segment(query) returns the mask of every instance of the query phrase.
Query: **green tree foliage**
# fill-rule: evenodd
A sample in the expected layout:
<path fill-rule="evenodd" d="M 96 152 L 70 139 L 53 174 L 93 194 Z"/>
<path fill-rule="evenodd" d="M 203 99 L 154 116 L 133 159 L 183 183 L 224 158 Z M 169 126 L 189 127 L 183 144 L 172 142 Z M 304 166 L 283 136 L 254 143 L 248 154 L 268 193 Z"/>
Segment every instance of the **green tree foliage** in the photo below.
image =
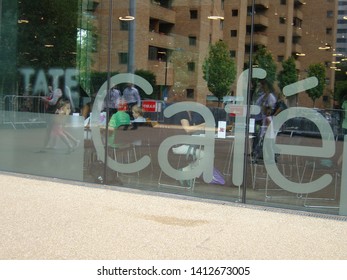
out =
<path fill-rule="evenodd" d="M 91 92 L 93 93 L 97 93 L 100 88 L 103 84 L 103 83 L 107 81 L 108 77 L 108 72 L 91 72 L 90 78 L 91 82 Z M 111 72 L 110 75 L 111 77 L 117 74 L 119 74 L 119 72 Z M 111 88 L 114 85 L 110 85 Z"/>
<path fill-rule="evenodd" d="M 345 81 L 338 80 L 340 81 L 336 81 L 335 86 L 335 100 L 337 100 L 339 104 L 342 104 L 344 99 L 347 98 L 347 83 L 346 79 Z"/>
<path fill-rule="evenodd" d="M 282 70 L 279 72 L 278 77 L 278 84 L 281 91 L 282 91 L 285 86 L 289 85 L 298 81 L 298 77 L 296 69 L 295 60 L 293 57 L 289 57 L 288 59 L 283 61 L 282 64 Z"/>
<path fill-rule="evenodd" d="M 18 18 L 26 20 L 28 23 L 18 24 L 18 63 L 20 67 L 29 67 L 46 69 L 54 67 L 59 67 L 64 68 L 76 66 L 76 41 L 78 17 L 78 0 L 61 0 L 57 1 L 45 0 L 31 0 L 29 1 L 22 1 L 18 2 Z"/>
<path fill-rule="evenodd" d="M 318 80 L 318 85 L 315 87 L 306 91 L 306 92 L 313 102 L 313 108 L 315 105 L 315 101 L 320 98 L 323 94 L 325 86 L 326 70 L 324 64 L 320 63 L 315 63 L 317 64 L 313 64 L 309 65 L 308 72 L 308 77 L 316 77 Z"/>
<path fill-rule="evenodd" d="M 340 71 L 336 71 L 335 74 L 335 90 L 334 99 L 338 101 L 339 104 L 342 104 L 345 96 L 347 97 L 347 83 L 346 79 L 347 67 L 347 62 L 343 61 L 337 66 L 342 70 Z"/>
<path fill-rule="evenodd" d="M 269 51 L 264 47 L 260 47 L 256 52 L 254 56 L 253 63 L 254 65 L 265 70 L 267 74 L 265 79 L 270 88 L 272 89 L 274 84 L 276 80 L 276 64 L 270 51 Z"/>
<path fill-rule="evenodd" d="M 236 76 L 236 68 L 234 60 L 230 56 L 227 46 L 223 41 L 219 41 L 215 44 L 210 46 L 208 57 L 204 59 L 203 68 L 203 77 L 207 84 L 208 88 L 220 102 L 223 97 L 230 94 L 230 90 L 231 86 L 235 80 Z"/>
<path fill-rule="evenodd" d="M 138 69 L 140 70 L 136 70 L 134 74 L 135 74 L 143 78 L 149 82 L 152 86 L 154 90 L 153 94 L 150 96 L 144 93 L 144 91 L 140 88 L 138 88 L 142 99 L 150 98 L 152 99 L 156 99 L 157 97 L 158 92 L 156 82 L 156 77 L 154 73 L 150 71 L 146 70 Z M 91 82 L 91 89 L 92 93 L 97 93 L 101 86 L 106 82 L 108 77 L 108 73 L 106 72 L 91 72 L 90 78 Z M 124 90 L 127 85 L 126 83 L 123 83 L 118 85 L 119 88 L 121 92 Z M 120 73 L 118 72 L 111 72 L 109 77 L 111 77 Z M 110 87 L 114 86 L 111 83 Z"/>
<path fill-rule="evenodd" d="M 17 77 L 16 59 L 17 41 L 17 5 L 16 1 L 7 0 L 5 1 L 0 1 L 2 6 L 0 10 L 1 14 L 0 31 L 0 93 L 11 93 L 15 92 L 17 84 L 16 85 Z"/>
<path fill-rule="evenodd" d="M 139 92 L 142 99 L 149 99 L 147 98 L 153 99 L 157 99 L 158 97 L 158 88 L 156 82 L 156 77 L 154 73 L 150 71 L 141 69 L 138 69 L 133 73 L 143 78 L 149 82 L 152 86 L 153 88 L 153 92 L 151 96 L 149 96 L 140 88 L 139 87 Z"/>

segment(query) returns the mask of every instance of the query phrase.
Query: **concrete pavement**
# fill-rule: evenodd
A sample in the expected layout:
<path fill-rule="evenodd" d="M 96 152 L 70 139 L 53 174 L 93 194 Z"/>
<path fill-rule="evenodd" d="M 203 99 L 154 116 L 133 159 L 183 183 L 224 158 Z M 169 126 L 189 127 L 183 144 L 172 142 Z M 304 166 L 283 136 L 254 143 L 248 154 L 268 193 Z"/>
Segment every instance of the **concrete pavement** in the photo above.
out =
<path fill-rule="evenodd" d="M 294 260 L 307 259 L 334 259 L 347 260 L 347 218 L 320 215 L 320 217 L 300 212 L 279 210 L 239 204 L 216 202 L 178 196 L 152 193 L 121 188 L 111 189 L 80 183 L 0 172 L 0 203 L 1 207 L 0 224 L 0 259 L 14 260 L 43 259 L 65 260 L 84 259 L 114 259 L 133 260 L 137 259 L 170 260 L 195 260 L 234 259 L 261 260 L 290 259 Z"/>

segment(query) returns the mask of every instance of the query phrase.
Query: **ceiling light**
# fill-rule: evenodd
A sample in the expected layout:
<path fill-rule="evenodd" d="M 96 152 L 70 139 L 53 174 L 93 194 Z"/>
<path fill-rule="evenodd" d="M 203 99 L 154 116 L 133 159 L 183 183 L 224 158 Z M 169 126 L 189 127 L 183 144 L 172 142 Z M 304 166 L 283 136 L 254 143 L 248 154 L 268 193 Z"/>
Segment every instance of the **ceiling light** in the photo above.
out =
<path fill-rule="evenodd" d="M 23 20 L 25 19 L 21 20 L 18 20 L 19 25 L 20 24 L 24 23 L 25 24 L 29 23 L 29 20 Z"/>
<path fill-rule="evenodd" d="M 135 17 L 133 16 L 128 16 L 130 15 L 123 17 L 122 16 L 118 18 L 120 19 L 118 20 L 125 21 L 131 21 L 135 19 Z"/>
<path fill-rule="evenodd" d="M 317 49 L 321 50 L 327 50 L 331 49 L 331 47 L 327 45 L 323 47 L 322 46 Z"/>
<path fill-rule="evenodd" d="M 208 19 L 213 20 L 224 20 L 224 17 L 220 16 L 215 16 L 211 15 L 213 16 L 208 16 Z"/>
<path fill-rule="evenodd" d="M 52 44 L 45 44 L 44 46 L 47 48 L 53 48 L 55 46 Z"/>
<path fill-rule="evenodd" d="M 302 57 L 306 55 L 305 53 L 296 53 L 296 56 L 301 56 Z"/>

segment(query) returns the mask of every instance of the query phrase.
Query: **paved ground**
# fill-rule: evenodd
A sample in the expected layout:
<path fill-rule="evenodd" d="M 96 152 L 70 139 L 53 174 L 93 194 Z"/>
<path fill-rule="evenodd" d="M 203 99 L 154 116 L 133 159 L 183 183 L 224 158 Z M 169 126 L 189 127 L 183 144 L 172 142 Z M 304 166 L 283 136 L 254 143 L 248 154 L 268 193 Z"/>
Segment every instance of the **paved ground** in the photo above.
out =
<path fill-rule="evenodd" d="M 139 259 L 191 259 L 294 259 L 347 259 L 347 219 L 330 216 L 315 217 L 307 213 L 278 210 L 237 204 L 214 202 L 188 198 L 123 189 L 92 188 L 82 183 L 72 183 L 61 181 L 19 176 L 7 173 L 0 173 L 0 203 L 1 207 L 0 224 L 0 259 L 122 259 L 126 260 Z"/>

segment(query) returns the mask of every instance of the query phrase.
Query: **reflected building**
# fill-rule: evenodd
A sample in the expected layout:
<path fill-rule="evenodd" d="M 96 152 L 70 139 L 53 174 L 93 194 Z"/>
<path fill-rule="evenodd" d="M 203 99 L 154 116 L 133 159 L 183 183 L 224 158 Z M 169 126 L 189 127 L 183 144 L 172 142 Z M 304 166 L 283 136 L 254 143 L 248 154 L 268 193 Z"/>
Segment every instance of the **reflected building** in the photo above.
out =
<path fill-rule="evenodd" d="M 190 100 L 206 103 L 206 97 L 209 93 L 205 82 L 202 77 L 202 64 L 208 53 L 209 45 L 219 40 L 225 41 L 229 46 L 231 56 L 235 59 L 237 67 L 237 77 L 244 70 L 249 59 L 251 24 L 251 7 L 252 1 L 234 0 L 175 1 L 167 0 L 152 0 L 148 1 L 136 1 L 134 56 L 135 69 L 145 69 L 154 72 L 157 78 L 157 83 L 162 88 L 167 88 L 169 93 L 169 101 Z M 274 60 L 277 64 L 277 71 L 281 71 L 281 62 L 293 56 L 296 62 L 296 68 L 300 79 L 304 79 L 307 75 L 307 70 L 310 64 L 321 62 L 326 66 L 327 80 L 326 90 L 323 97 L 315 103 L 317 107 L 330 107 L 330 95 L 334 87 L 334 69 L 330 68 L 333 59 L 332 54 L 336 47 L 336 32 L 337 1 L 323 0 L 314 1 L 292 0 L 255 0 L 254 29 L 254 53 L 261 46 L 265 46 L 272 54 Z M 112 71 L 126 72 L 129 53 L 129 47 L 128 32 L 131 21 L 118 19 L 129 14 L 129 1 L 118 1 L 114 6 L 113 16 Z M 102 0 L 90 1 L 95 18 L 95 22 L 98 32 L 98 48 L 94 55 L 95 64 L 91 67 L 96 71 L 106 71 L 107 59 L 104 51 L 108 42 L 107 29 L 108 24 L 107 17 L 108 1 Z M 312 101 L 304 94 L 300 94 L 296 105 L 312 107 Z"/>

